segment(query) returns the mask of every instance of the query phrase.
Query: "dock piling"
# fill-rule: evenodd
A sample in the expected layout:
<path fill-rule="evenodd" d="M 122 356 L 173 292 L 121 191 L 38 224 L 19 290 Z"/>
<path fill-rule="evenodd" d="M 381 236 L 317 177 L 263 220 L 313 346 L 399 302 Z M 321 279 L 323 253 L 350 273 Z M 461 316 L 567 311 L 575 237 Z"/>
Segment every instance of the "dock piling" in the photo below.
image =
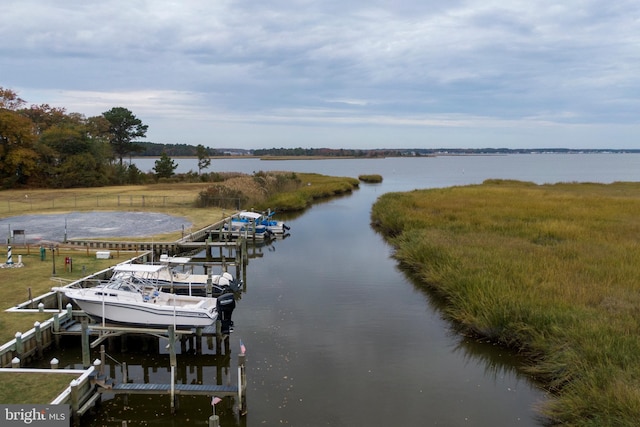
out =
<path fill-rule="evenodd" d="M 99 373 L 101 376 L 104 375 L 104 368 L 106 361 L 106 353 L 104 344 L 101 344 L 100 349 L 100 364 L 101 362 Z"/>
<path fill-rule="evenodd" d="M 127 364 L 126 362 L 122 362 L 121 368 L 122 370 L 122 382 L 124 383 L 128 383 L 128 371 Z"/>
<path fill-rule="evenodd" d="M 240 415 L 246 415 L 247 411 L 246 396 L 246 368 L 245 370 L 246 354 L 242 353 L 238 355 L 238 408 Z"/>
<path fill-rule="evenodd" d="M 78 381 L 74 380 L 70 381 L 71 399 L 71 405 L 73 417 L 73 426 L 78 425 L 79 421 L 79 415 L 78 413 L 80 404 L 79 399 Z"/>
<path fill-rule="evenodd" d="M 15 351 L 16 357 L 20 357 L 23 353 L 24 349 L 23 348 L 22 333 L 20 332 L 16 332 L 15 337 Z"/>
<path fill-rule="evenodd" d="M 36 321 L 34 324 L 35 336 L 36 346 L 38 357 L 38 358 L 42 358 L 43 356 L 43 346 L 42 335 L 41 326 L 40 322 Z"/>
<path fill-rule="evenodd" d="M 171 385 L 170 394 L 170 404 L 171 414 L 175 414 L 176 399 L 175 390 L 175 365 L 172 364 L 170 368 L 171 368 L 171 380 L 170 387 Z"/>
<path fill-rule="evenodd" d="M 60 330 L 61 326 L 60 321 L 60 317 L 58 313 L 55 313 L 53 317 L 53 334 L 56 348 L 58 348 L 60 343 Z"/>
<path fill-rule="evenodd" d="M 90 354 L 89 331 L 87 318 L 83 316 L 81 323 L 81 340 L 82 354 L 83 366 L 86 370 L 91 364 L 90 359 Z"/>

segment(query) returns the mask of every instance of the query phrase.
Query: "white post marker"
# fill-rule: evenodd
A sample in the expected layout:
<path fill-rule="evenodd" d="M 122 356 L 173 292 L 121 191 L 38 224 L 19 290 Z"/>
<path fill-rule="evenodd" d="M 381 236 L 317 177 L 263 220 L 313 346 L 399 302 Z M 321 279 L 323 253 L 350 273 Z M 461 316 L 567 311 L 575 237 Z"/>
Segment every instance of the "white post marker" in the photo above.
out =
<path fill-rule="evenodd" d="M 218 397 L 214 396 L 212 399 L 213 414 L 209 419 L 209 427 L 219 427 L 219 418 L 215 413 L 215 405 L 221 401 L 222 401 L 222 399 Z"/>

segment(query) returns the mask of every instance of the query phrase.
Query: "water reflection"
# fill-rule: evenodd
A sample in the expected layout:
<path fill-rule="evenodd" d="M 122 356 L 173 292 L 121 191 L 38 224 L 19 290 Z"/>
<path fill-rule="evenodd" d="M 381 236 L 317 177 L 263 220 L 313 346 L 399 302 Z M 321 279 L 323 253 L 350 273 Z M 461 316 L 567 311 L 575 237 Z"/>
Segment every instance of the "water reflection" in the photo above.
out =
<path fill-rule="evenodd" d="M 151 424 L 168 425 L 203 425 L 212 413 L 211 396 L 200 396 L 178 395 L 177 405 L 175 413 L 171 413 L 170 394 L 157 395 L 117 394 L 106 392 L 101 405 L 83 418 L 83 425 L 92 426 L 115 425 L 127 421 L 128 425 L 147 425 Z M 123 382 L 138 384 L 171 384 L 170 354 L 165 341 L 154 337 L 137 335 L 128 335 L 110 340 L 106 357 L 106 367 L 108 374 L 116 383 Z M 228 341 L 219 344 L 213 337 L 204 337 L 200 338 L 191 336 L 176 345 L 177 363 L 175 374 L 176 384 L 207 384 L 226 385 L 237 384 L 237 371 L 233 361 L 235 356 Z M 223 426 L 234 426 L 245 425 L 234 406 L 234 399 L 226 397 L 216 407 L 216 414 L 220 417 Z"/>
<path fill-rule="evenodd" d="M 536 383 L 535 379 L 526 373 L 526 369 L 528 365 L 526 358 L 506 348 L 498 343 L 476 337 L 469 337 L 463 334 L 455 324 L 448 323 L 446 334 L 450 339 L 451 343 L 449 347 L 452 354 L 458 355 L 465 365 L 470 365 L 483 370 L 485 379 L 491 380 L 496 384 L 508 378 L 512 378 L 512 383 L 506 390 L 510 392 L 519 387 L 528 388 L 538 388 L 540 392 L 540 400 L 533 406 L 541 406 L 547 395 L 542 384 Z M 445 309 L 446 303 L 443 299 L 429 289 L 424 284 L 408 271 L 398 265 L 398 271 L 405 275 L 408 281 L 412 283 L 416 290 L 424 295 L 424 302 L 446 322 Z M 542 426 L 547 420 L 541 417 L 533 416 Z"/>
<path fill-rule="evenodd" d="M 528 377 L 524 371 L 527 362 L 525 358 L 499 344 L 486 339 L 465 336 L 455 324 L 449 324 L 447 334 L 451 340 L 451 351 L 455 354 L 460 354 L 465 363 L 472 363 L 484 367 L 487 378 L 499 378 L 509 375 L 520 378 Z M 429 289 L 418 279 L 405 269 L 398 267 L 398 271 L 405 275 L 408 281 L 412 283 L 416 290 L 424 295 L 424 302 L 445 321 L 447 321 L 445 314 L 446 302 L 440 297 Z M 532 378 L 527 378 L 527 381 L 532 381 Z"/>

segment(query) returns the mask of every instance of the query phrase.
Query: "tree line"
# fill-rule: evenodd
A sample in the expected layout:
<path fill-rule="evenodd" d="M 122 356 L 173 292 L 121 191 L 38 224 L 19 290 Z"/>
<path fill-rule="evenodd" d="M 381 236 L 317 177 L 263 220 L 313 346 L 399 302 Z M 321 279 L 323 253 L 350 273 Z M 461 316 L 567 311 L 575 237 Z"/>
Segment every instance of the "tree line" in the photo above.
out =
<path fill-rule="evenodd" d="M 395 157 L 404 155 L 401 151 L 392 149 L 349 149 L 341 148 L 337 149 L 327 148 L 306 148 L 299 147 L 295 148 L 281 148 L 259 149 L 253 150 L 253 155 L 258 156 L 305 156 L 336 157 L 355 157 L 360 158 L 383 157 Z"/>
<path fill-rule="evenodd" d="M 145 137 L 148 127 L 129 110 L 123 107 L 114 107 L 98 116 L 88 117 L 78 113 L 67 113 L 64 108 L 58 108 L 45 104 L 28 106 L 14 91 L 0 87 L 0 188 L 37 187 L 66 188 L 129 184 L 137 184 L 147 181 L 148 177 L 133 164 L 124 162 L 124 158 L 142 154 L 150 146 L 137 140 Z M 156 162 L 155 179 L 172 177 L 176 166 L 167 152 L 163 150 L 156 154 L 161 158 Z M 198 174 L 210 165 L 209 150 L 201 145 L 191 148 L 191 153 L 198 156 Z"/>
<path fill-rule="evenodd" d="M 198 146 L 183 144 L 164 144 L 145 141 L 141 141 L 137 143 L 141 147 L 141 151 L 136 155 L 148 157 L 157 157 L 161 156 L 163 152 L 172 157 L 197 157 L 199 153 Z M 217 157 L 226 155 L 218 149 L 203 146 L 205 154 L 209 156 L 215 156 Z"/>

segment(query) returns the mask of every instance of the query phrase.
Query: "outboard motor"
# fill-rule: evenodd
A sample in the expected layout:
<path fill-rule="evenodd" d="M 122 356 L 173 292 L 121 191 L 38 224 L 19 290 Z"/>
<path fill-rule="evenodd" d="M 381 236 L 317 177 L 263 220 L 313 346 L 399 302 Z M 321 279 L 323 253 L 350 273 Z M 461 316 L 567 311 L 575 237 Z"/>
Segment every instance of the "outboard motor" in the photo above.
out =
<path fill-rule="evenodd" d="M 227 284 L 229 289 L 234 292 L 238 292 L 240 288 L 240 281 L 236 281 L 230 273 L 226 272 L 222 273 L 221 281 L 223 278 L 227 280 Z"/>
<path fill-rule="evenodd" d="M 230 288 L 230 282 L 224 275 L 219 277 L 218 276 L 217 284 L 216 288 L 219 293 L 223 293 L 223 294 L 228 292 Z"/>
<path fill-rule="evenodd" d="M 232 313 L 236 304 L 234 296 L 232 293 L 225 293 L 217 298 L 216 307 L 217 307 L 218 317 L 221 321 L 221 330 L 222 334 L 229 334 L 233 328 Z"/>

